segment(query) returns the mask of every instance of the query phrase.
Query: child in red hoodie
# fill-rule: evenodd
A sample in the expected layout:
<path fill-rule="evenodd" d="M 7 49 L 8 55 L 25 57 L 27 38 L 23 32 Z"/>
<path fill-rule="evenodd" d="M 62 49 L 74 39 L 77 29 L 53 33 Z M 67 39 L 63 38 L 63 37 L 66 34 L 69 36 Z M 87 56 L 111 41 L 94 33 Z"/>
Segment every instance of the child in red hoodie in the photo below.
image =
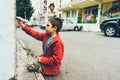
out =
<path fill-rule="evenodd" d="M 46 30 L 45 28 L 46 32 L 38 32 L 34 30 L 27 25 L 24 24 L 22 20 L 21 18 L 21 20 L 17 20 L 18 23 L 26 33 L 35 38 L 38 40 L 42 41 L 43 43 L 42 48 L 43 46 L 43 54 L 39 55 L 38 59 L 38 63 L 39 61 L 43 66 L 42 73 L 45 75 L 52 76 L 57 75 L 60 70 L 61 62 L 62 59 L 64 54 L 64 45 L 61 39 L 60 38 L 59 32 L 62 27 L 62 23 L 61 19 L 57 18 L 51 18 L 53 19 L 49 19 L 47 23 Z"/>

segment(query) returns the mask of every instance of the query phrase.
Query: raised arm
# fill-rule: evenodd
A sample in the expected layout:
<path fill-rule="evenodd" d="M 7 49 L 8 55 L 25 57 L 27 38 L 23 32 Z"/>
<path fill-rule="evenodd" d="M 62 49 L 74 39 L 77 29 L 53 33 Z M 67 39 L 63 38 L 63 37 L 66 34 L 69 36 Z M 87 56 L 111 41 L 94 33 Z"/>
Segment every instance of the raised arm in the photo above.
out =
<path fill-rule="evenodd" d="M 17 17 L 17 22 L 18 24 L 26 33 L 35 38 L 38 40 L 39 40 L 43 41 L 44 36 L 46 33 L 39 32 L 34 30 L 27 25 L 25 24 L 24 23 L 25 20 L 23 18 L 19 17 L 18 19 Z"/>

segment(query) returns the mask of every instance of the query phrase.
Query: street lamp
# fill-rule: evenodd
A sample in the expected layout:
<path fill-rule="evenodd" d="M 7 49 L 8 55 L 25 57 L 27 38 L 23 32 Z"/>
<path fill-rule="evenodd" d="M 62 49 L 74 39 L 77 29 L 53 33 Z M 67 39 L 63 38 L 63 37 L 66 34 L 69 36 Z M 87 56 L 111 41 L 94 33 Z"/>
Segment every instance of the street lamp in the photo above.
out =
<path fill-rule="evenodd" d="M 24 16 L 26 20 L 26 12 L 24 12 Z"/>

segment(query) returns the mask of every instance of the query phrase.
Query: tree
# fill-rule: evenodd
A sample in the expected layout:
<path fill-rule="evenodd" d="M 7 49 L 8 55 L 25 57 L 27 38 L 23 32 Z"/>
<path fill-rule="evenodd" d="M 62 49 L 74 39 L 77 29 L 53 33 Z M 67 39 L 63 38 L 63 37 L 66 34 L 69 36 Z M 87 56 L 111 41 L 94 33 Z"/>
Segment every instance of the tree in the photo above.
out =
<path fill-rule="evenodd" d="M 24 18 L 28 19 L 29 20 L 32 15 L 34 11 L 34 9 L 33 8 L 30 0 L 16 0 L 16 15 L 21 17 Z"/>

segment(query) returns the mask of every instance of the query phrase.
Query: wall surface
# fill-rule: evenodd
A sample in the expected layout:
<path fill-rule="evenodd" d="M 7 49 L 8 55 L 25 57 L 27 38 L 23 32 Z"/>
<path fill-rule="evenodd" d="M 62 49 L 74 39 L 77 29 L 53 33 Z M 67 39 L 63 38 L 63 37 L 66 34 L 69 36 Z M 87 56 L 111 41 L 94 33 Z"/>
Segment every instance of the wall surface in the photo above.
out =
<path fill-rule="evenodd" d="M 14 0 L 0 0 L 0 11 L 1 9 L 0 14 L 0 80 L 7 80 L 12 77 L 14 76 L 14 50 L 15 46 L 14 43 L 15 45 L 14 34 Z"/>

